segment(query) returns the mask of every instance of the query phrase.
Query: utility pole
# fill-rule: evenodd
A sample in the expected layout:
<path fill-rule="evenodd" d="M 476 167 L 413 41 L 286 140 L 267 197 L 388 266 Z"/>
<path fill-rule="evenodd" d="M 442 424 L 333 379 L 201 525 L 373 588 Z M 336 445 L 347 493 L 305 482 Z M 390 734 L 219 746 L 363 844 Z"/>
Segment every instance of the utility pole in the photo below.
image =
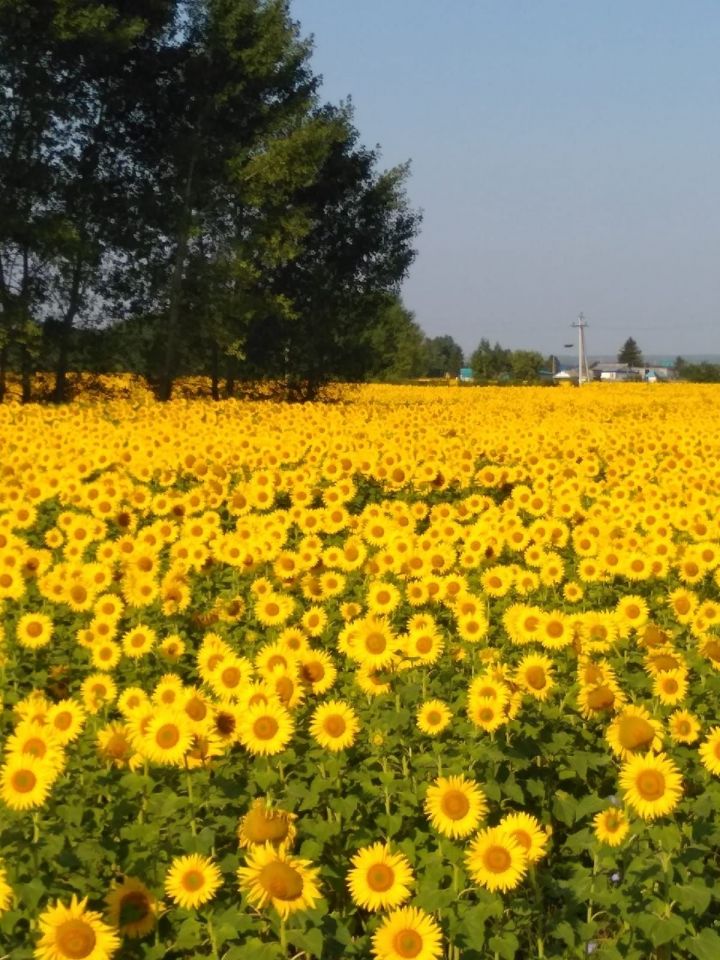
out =
<path fill-rule="evenodd" d="M 578 330 L 578 386 L 581 386 L 583 382 L 589 381 L 589 374 L 586 354 L 585 351 L 585 340 L 584 333 L 585 329 L 588 325 L 583 313 L 581 312 L 576 321 L 571 325 Z"/>

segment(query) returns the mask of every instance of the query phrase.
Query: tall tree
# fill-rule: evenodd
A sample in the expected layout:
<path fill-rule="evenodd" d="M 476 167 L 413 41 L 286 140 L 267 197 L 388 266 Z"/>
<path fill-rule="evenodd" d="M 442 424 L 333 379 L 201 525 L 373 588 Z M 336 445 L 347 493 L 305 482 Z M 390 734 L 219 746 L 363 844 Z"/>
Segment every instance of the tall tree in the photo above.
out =
<path fill-rule="evenodd" d="M 639 367 L 643 365 L 643 355 L 635 340 L 630 336 L 625 342 L 618 353 L 617 358 L 619 363 L 624 363 L 631 367 Z"/>
<path fill-rule="evenodd" d="M 391 382 L 415 378 L 425 375 L 427 368 L 427 354 L 426 339 L 421 329 L 415 320 L 412 312 L 407 309 L 398 297 L 391 297 L 370 334 L 370 341 L 372 353 L 372 366 L 368 374 L 377 379 Z"/>
<path fill-rule="evenodd" d="M 503 347 L 497 342 L 492 346 L 487 338 L 482 338 L 478 346 L 471 356 L 470 365 L 473 370 L 474 378 L 480 380 L 494 380 L 501 376 L 509 376 L 513 375 L 512 366 L 512 351 Z"/>
<path fill-rule="evenodd" d="M 433 377 L 441 377 L 448 374 L 454 377 L 458 375 L 464 361 L 463 350 L 450 335 L 444 335 L 427 339 L 428 369 L 428 376 Z"/>

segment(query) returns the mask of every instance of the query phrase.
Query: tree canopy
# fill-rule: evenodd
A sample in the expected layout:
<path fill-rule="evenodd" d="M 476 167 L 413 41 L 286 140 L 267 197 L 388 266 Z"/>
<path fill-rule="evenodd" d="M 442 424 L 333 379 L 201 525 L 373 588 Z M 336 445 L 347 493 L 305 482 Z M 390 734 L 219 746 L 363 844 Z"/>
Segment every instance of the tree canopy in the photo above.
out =
<path fill-rule="evenodd" d="M 361 378 L 373 370 L 373 331 L 380 327 L 412 261 L 420 217 L 407 200 L 408 165 L 382 171 L 378 152 L 361 145 L 349 104 L 322 104 L 310 60 L 311 45 L 290 15 L 287 0 L 40 0 L 0 0 L 0 399 L 8 366 L 22 370 L 27 400 L 33 368 L 55 369 L 54 398 L 66 398 L 68 370 L 83 361 L 76 330 L 96 326 L 102 343 L 110 326 L 121 352 L 155 384 L 159 397 L 169 399 L 178 374 L 204 372 L 231 392 L 237 377 L 281 379 L 292 396 L 312 396 L 328 378 Z"/>
<path fill-rule="evenodd" d="M 631 367 L 639 367 L 643 365 L 643 355 L 635 340 L 630 336 L 622 346 L 617 357 L 619 363 L 624 363 Z"/>

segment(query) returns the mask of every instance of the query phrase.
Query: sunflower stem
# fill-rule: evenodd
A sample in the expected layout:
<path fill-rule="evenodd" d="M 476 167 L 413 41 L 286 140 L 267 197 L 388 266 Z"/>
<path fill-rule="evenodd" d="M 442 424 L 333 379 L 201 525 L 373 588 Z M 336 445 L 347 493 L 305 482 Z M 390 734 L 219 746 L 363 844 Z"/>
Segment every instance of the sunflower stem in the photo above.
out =
<path fill-rule="evenodd" d="M 282 917 L 280 925 L 280 947 L 284 957 L 287 955 L 287 944 L 286 921 Z"/>
<path fill-rule="evenodd" d="M 192 777 L 189 768 L 185 767 L 185 773 L 187 792 L 191 813 L 190 823 L 192 835 L 196 837 L 197 831 L 195 816 L 195 808 L 192 784 Z"/>
<path fill-rule="evenodd" d="M 206 918 L 206 925 L 211 948 L 211 955 L 215 960 L 219 960 L 219 956 L 217 942 L 211 916 L 209 914 Z"/>

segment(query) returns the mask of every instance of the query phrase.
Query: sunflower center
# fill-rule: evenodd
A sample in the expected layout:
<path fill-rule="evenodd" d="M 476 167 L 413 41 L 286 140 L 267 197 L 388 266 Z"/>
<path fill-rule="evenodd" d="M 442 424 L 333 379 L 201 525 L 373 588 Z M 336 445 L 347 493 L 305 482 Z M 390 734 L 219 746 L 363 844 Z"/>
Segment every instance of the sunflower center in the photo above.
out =
<path fill-rule="evenodd" d="M 326 732 L 333 737 L 340 737 L 345 733 L 347 724 L 344 719 L 338 715 L 332 715 L 326 718 L 323 725 Z"/>
<path fill-rule="evenodd" d="M 636 782 L 636 788 L 642 799 L 650 801 L 658 799 L 664 795 L 665 791 L 665 780 L 663 776 L 659 771 L 653 770 L 641 771 Z"/>
<path fill-rule="evenodd" d="M 13 774 L 12 781 L 13 788 L 19 793 L 27 793 L 33 790 L 37 783 L 37 776 L 30 770 L 20 769 Z"/>
<path fill-rule="evenodd" d="M 484 856 L 484 863 L 486 868 L 491 872 L 499 874 L 505 872 L 511 866 L 512 860 L 510 853 L 504 846 L 494 845 L 488 848 Z"/>
<path fill-rule="evenodd" d="M 640 615 L 640 608 L 635 604 L 629 604 L 626 608 L 625 612 L 627 617 L 630 619 L 637 619 Z"/>
<path fill-rule="evenodd" d="M 156 742 L 162 749 L 170 749 L 176 746 L 180 739 L 180 733 L 176 724 L 165 724 L 157 730 L 155 737 Z"/>
<path fill-rule="evenodd" d="M 269 658 L 266 665 L 268 670 L 272 671 L 277 667 L 282 667 L 283 669 L 287 669 L 288 665 L 286 658 L 279 654 L 275 654 Z"/>
<path fill-rule="evenodd" d="M 201 889 L 205 884 L 205 878 L 202 872 L 198 870 L 188 870 L 183 876 L 181 882 L 184 889 L 190 892 L 195 892 Z"/>
<path fill-rule="evenodd" d="M 536 690 L 542 690 L 546 685 L 546 677 L 544 667 L 537 665 L 531 667 L 527 670 L 525 675 L 527 684 L 532 688 Z"/>
<path fill-rule="evenodd" d="M 60 730 L 66 730 L 71 726 L 72 720 L 72 714 L 68 711 L 64 711 L 58 714 L 57 714 L 54 720 L 54 726 Z"/>
<path fill-rule="evenodd" d="M 416 644 L 416 648 L 420 654 L 424 654 L 428 653 L 432 648 L 433 643 L 431 637 L 424 635 L 417 639 Z"/>
<path fill-rule="evenodd" d="M 215 726 L 219 733 L 225 736 L 228 736 L 234 732 L 236 724 L 236 720 L 231 714 L 225 713 L 218 713 L 215 718 Z"/>
<path fill-rule="evenodd" d="M 621 825 L 620 818 L 616 812 L 611 812 L 606 815 L 605 822 L 605 827 L 607 831 L 612 833 L 617 832 Z"/>
<path fill-rule="evenodd" d="M 138 923 L 147 917 L 150 911 L 150 906 L 147 896 L 141 891 L 131 891 L 124 895 L 121 900 L 119 915 L 119 922 L 120 926 L 133 923 Z"/>
<path fill-rule="evenodd" d="M 240 670 L 236 667 L 227 667 L 222 671 L 221 676 L 222 681 L 225 686 L 231 688 L 236 687 L 240 681 L 241 677 Z"/>
<path fill-rule="evenodd" d="M 56 944 L 64 956 L 72 960 L 82 960 L 92 954 L 96 945 L 96 934 L 90 925 L 81 919 L 73 918 L 62 923 L 57 929 L 55 936 Z"/>
<path fill-rule="evenodd" d="M 207 707 L 203 701 L 198 698 L 193 698 L 185 705 L 185 711 L 192 720 L 197 721 L 204 719 L 207 714 Z"/>
<path fill-rule="evenodd" d="M 300 897 L 303 891 L 303 879 L 300 873 L 288 864 L 278 861 L 266 865 L 261 871 L 259 878 L 261 886 L 274 898 L 285 901 L 291 901 Z"/>
<path fill-rule="evenodd" d="M 618 739 L 621 745 L 628 750 L 635 750 L 644 747 L 648 747 L 653 741 L 655 734 L 654 729 L 650 723 L 643 718 L 630 716 L 622 718 L 619 723 Z"/>
<path fill-rule="evenodd" d="M 285 704 L 288 704 L 292 697 L 295 687 L 295 686 L 291 678 L 287 676 L 283 676 L 276 681 L 276 692 L 281 701 Z"/>
<path fill-rule="evenodd" d="M 264 740 L 271 740 L 277 733 L 279 729 L 278 722 L 272 717 L 268 716 L 264 716 L 257 719 L 253 725 L 253 732 L 257 739 Z"/>
<path fill-rule="evenodd" d="M 302 674 L 304 679 L 308 682 L 315 683 L 323 678 L 324 674 L 324 669 L 321 663 L 317 662 L 310 662 L 302 666 Z"/>
<path fill-rule="evenodd" d="M 42 624 L 36 621 L 32 621 L 26 625 L 26 631 L 29 637 L 34 638 L 39 637 L 42 633 L 43 629 Z"/>
<path fill-rule="evenodd" d="M 275 842 L 284 840 L 288 834 L 288 822 L 284 816 L 269 814 L 260 809 L 253 809 L 247 815 L 243 827 L 243 832 L 251 843 L 263 843 L 269 840 Z"/>
<path fill-rule="evenodd" d="M 44 757 L 47 751 L 47 745 L 41 738 L 31 738 L 25 742 L 23 752 L 39 758 Z"/>
<path fill-rule="evenodd" d="M 423 939 L 417 931 L 410 929 L 406 929 L 398 932 L 393 939 L 393 946 L 396 953 L 403 958 L 415 958 L 420 954 L 423 948 Z"/>
<path fill-rule="evenodd" d="M 273 602 L 266 603 L 265 609 L 266 615 L 273 617 L 277 616 L 280 611 L 279 605 Z"/>
<path fill-rule="evenodd" d="M 611 688 L 605 685 L 601 685 L 590 691 L 587 698 L 587 704 L 590 709 L 597 711 L 609 709 L 613 704 L 615 700 L 615 696 Z"/>
<path fill-rule="evenodd" d="M 532 845 L 532 838 L 527 832 L 521 829 L 515 829 L 511 832 L 514 838 L 525 850 L 529 850 Z"/>
<path fill-rule="evenodd" d="M 673 694 L 677 692 L 679 687 L 678 682 L 673 678 L 666 678 L 663 683 L 663 689 L 666 694 Z"/>
<path fill-rule="evenodd" d="M 368 635 L 365 640 L 366 649 L 372 654 L 379 654 L 385 651 L 386 645 L 386 638 L 382 633 L 374 632 Z"/>
<path fill-rule="evenodd" d="M 442 721 L 442 717 L 439 711 L 435 710 L 430 710 L 426 716 L 426 721 L 429 725 L 434 726 L 439 725 Z"/>
<path fill-rule="evenodd" d="M 467 815 L 470 809 L 470 802 L 466 794 L 457 789 L 449 789 L 443 796 L 441 802 L 441 807 L 444 813 L 449 819 L 456 820 L 460 820 Z"/>
<path fill-rule="evenodd" d="M 556 639 L 561 637 L 564 631 L 564 627 L 561 621 L 554 620 L 547 623 L 546 631 L 549 637 L 553 639 Z"/>
<path fill-rule="evenodd" d="M 390 889 L 394 883 L 395 875 L 391 867 L 384 863 L 378 863 L 372 865 L 367 873 L 366 880 L 368 885 L 373 891 L 384 892 Z"/>

